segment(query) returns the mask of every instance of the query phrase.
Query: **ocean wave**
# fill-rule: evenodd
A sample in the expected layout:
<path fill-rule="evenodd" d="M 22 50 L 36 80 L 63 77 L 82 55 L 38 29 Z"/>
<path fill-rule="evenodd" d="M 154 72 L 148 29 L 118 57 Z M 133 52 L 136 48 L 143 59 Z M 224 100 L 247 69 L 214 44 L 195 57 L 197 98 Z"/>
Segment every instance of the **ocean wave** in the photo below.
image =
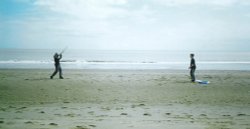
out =
<path fill-rule="evenodd" d="M 42 61 L 28 60 L 20 60 L 22 61 L 18 60 L 8 60 L 6 61 L 0 61 L 0 64 L 48 64 L 53 62 L 51 61 Z"/>
<path fill-rule="evenodd" d="M 147 61 L 114 61 L 96 60 L 61 60 L 61 63 L 70 64 L 189 64 L 189 62 L 181 61 L 183 62 L 178 62 L 174 61 L 170 62 L 165 62 Z M 50 64 L 55 62 L 52 60 L 36 61 L 38 60 L 7 60 L 5 61 L 0 61 L 0 64 Z M 250 61 L 199 61 L 201 62 L 197 62 L 197 64 L 250 64 Z"/>

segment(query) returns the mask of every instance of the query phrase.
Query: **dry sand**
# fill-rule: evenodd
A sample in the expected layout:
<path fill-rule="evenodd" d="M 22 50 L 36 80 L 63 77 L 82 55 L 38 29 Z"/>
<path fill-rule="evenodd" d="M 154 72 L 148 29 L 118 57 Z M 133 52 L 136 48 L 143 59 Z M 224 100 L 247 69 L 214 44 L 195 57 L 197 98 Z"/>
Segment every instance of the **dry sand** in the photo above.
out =
<path fill-rule="evenodd" d="M 54 70 L 26 70 L 2 69 L 0 72 L 0 128 L 3 129 L 250 129 L 250 72 L 244 71 L 197 71 L 197 79 L 210 80 L 211 84 L 203 85 L 195 83 L 191 83 L 188 75 L 188 71 L 160 70 L 64 70 L 64 80 L 55 77 L 52 81 L 49 76 Z"/>

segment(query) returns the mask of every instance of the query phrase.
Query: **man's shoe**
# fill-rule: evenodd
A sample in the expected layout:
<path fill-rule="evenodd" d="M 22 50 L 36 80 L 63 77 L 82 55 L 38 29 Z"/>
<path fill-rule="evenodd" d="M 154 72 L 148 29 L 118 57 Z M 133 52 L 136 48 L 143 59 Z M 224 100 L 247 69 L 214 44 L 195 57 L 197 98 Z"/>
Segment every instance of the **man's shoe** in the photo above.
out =
<path fill-rule="evenodd" d="M 53 76 L 50 76 L 50 79 L 53 79 Z"/>
<path fill-rule="evenodd" d="M 60 79 L 63 79 L 63 77 L 60 77 Z"/>

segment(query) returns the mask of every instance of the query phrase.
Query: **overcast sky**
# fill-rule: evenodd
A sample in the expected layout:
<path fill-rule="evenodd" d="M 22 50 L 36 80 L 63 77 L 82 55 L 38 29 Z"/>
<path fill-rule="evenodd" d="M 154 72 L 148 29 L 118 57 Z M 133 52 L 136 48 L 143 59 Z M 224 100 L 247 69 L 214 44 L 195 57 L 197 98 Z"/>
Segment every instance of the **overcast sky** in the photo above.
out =
<path fill-rule="evenodd" d="M 126 50 L 231 50 L 250 51 L 250 0 L 0 0 L 0 48 L 62 48 L 68 45 L 70 48 L 89 49 Z"/>

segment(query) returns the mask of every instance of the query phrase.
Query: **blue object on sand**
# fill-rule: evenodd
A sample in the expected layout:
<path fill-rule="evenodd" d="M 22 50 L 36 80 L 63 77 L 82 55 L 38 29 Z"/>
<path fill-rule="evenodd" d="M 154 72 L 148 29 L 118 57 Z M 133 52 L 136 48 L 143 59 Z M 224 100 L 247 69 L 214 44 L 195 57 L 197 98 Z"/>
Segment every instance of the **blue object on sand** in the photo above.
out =
<path fill-rule="evenodd" d="M 202 84 L 209 84 L 211 82 L 207 81 L 201 80 L 196 80 L 197 83 Z"/>

